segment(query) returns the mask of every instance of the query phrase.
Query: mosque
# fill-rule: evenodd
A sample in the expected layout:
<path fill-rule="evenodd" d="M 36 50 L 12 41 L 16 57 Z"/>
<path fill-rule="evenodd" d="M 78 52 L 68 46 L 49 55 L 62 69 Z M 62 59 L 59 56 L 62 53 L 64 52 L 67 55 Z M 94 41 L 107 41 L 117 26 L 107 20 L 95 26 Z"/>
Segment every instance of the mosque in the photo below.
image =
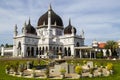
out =
<path fill-rule="evenodd" d="M 76 34 L 77 30 L 74 26 L 72 26 L 70 18 L 69 21 L 68 26 L 64 27 L 64 25 L 62 19 L 59 15 L 55 13 L 51 6 L 52 5 L 50 5 L 46 13 L 45 13 L 41 16 L 40 17 L 37 23 L 37 25 L 36 27 L 32 26 L 30 19 L 29 19 L 28 23 L 25 22 L 23 27 L 22 30 L 22 34 L 18 35 L 17 26 L 16 24 L 14 29 L 13 46 L 13 57 L 34 57 L 38 56 L 42 57 L 46 57 L 46 55 L 57 55 L 58 52 L 61 51 L 63 56 L 77 56 L 78 52 L 75 49 L 75 47 L 84 46 L 84 40 L 85 40 L 84 36 L 84 32 L 82 29 L 80 35 L 78 35 Z"/>
<path fill-rule="evenodd" d="M 80 32 L 79 36 L 77 33 L 77 29 L 71 24 L 71 20 L 69 18 L 68 24 L 65 28 L 63 22 L 63 21 L 61 17 L 57 14 L 54 11 L 51 6 L 50 4 L 49 7 L 46 13 L 45 13 L 38 19 L 37 26 L 32 26 L 30 19 L 29 17 L 28 23 L 25 22 L 21 30 L 22 31 L 21 34 L 18 34 L 17 25 L 15 25 L 14 30 L 13 43 L 13 47 L 9 48 L 6 48 L 2 47 L 1 50 L 1 56 L 9 55 L 13 57 L 35 57 L 44 58 L 53 57 L 57 57 L 58 53 L 61 52 L 63 57 L 67 57 L 86 58 L 96 58 L 97 53 L 96 52 L 101 50 L 102 48 L 103 52 L 103 56 L 106 56 L 106 50 L 104 49 L 105 43 L 100 43 L 95 40 L 92 43 L 92 45 L 86 46 L 84 43 L 85 38 L 84 33 L 84 32 L 82 29 L 78 32 Z"/>

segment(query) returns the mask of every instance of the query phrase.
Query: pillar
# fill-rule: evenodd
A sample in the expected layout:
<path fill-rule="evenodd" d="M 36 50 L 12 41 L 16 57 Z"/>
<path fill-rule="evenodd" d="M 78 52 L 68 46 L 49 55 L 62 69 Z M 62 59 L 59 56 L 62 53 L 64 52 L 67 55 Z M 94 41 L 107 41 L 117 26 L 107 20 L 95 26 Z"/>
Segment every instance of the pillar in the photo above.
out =
<path fill-rule="evenodd" d="M 80 58 L 82 58 L 82 55 L 81 50 L 80 48 L 79 55 L 80 53 Z"/>
<path fill-rule="evenodd" d="M 94 52 L 94 59 L 96 59 L 96 52 Z"/>
<path fill-rule="evenodd" d="M 90 60 L 92 58 L 91 53 L 91 49 L 90 52 Z"/>
<path fill-rule="evenodd" d="M 1 56 L 4 56 L 4 47 L 1 47 Z"/>
<path fill-rule="evenodd" d="M 37 47 L 34 47 L 34 56 L 36 56 L 36 53 Z"/>

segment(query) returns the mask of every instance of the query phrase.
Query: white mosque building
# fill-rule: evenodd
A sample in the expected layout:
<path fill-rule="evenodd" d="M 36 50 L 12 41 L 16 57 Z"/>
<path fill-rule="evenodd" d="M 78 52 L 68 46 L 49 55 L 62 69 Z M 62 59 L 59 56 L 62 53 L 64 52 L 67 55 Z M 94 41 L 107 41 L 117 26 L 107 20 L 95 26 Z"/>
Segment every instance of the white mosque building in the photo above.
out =
<path fill-rule="evenodd" d="M 76 54 L 80 54 L 75 50 L 75 47 L 84 46 L 84 40 L 85 40 L 84 36 L 84 32 L 82 29 L 81 32 L 79 35 L 76 34 L 77 30 L 73 25 L 72 27 L 71 20 L 69 20 L 69 23 L 67 27 L 64 27 L 63 22 L 61 17 L 55 13 L 50 4 L 48 11 L 40 17 L 37 23 L 37 26 L 35 27 L 32 26 L 30 19 L 29 19 L 28 23 L 25 22 L 23 27 L 22 29 L 22 33 L 19 35 L 18 36 L 17 25 L 15 25 L 14 31 L 13 44 L 12 56 L 15 57 L 34 57 L 38 56 L 42 57 L 46 57 L 46 53 L 47 54 L 57 55 L 59 51 L 61 51 L 63 56 L 79 56 Z M 4 50 L 3 53 L 4 55 Z"/>

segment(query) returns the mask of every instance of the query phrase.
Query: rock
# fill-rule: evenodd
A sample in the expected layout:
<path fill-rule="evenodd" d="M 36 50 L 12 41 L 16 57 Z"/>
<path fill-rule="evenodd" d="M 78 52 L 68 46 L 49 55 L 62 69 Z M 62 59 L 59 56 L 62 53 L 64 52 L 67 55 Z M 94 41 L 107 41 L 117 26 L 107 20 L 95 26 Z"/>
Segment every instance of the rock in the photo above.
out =
<path fill-rule="evenodd" d="M 108 71 L 108 70 L 104 68 L 102 71 L 103 76 L 109 76 L 110 75 L 110 71 Z"/>
<path fill-rule="evenodd" d="M 92 78 L 93 76 L 93 74 L 89 74 L 89 77 Z"/>

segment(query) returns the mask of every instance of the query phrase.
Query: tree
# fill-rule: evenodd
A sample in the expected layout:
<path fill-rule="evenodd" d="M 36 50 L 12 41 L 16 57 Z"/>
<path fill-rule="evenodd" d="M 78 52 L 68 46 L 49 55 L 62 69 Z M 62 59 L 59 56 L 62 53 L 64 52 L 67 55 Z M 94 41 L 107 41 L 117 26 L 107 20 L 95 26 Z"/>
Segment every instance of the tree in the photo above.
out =
<path fill-rule="evenodd" d="M 108 58 L 110 54 L 108 49 L 107 48 L 106 55 Z"/>
<path fill-rule="evenodd" d="M 2 45 L 1 43 L 1 47 L 4 47 L 3 43 Z"/>
<path fill-rule="evenodd" d="M 98 52 L 96 56 L 98 57 L 96 58 L 102 58 L 103 57 L 103 53 L 99 52 Z"/>
<path fill-rule="evenodd" d="M 113 58 L 114 57 L 117 57 L 117 53 L 116 50 L 118 47 L 118 43 L 112 40 L 111 40 L 107 41 L 107 42 L 105 46 L 105 47 L 107 50 L 110 49 L 112 53 Z"/>

